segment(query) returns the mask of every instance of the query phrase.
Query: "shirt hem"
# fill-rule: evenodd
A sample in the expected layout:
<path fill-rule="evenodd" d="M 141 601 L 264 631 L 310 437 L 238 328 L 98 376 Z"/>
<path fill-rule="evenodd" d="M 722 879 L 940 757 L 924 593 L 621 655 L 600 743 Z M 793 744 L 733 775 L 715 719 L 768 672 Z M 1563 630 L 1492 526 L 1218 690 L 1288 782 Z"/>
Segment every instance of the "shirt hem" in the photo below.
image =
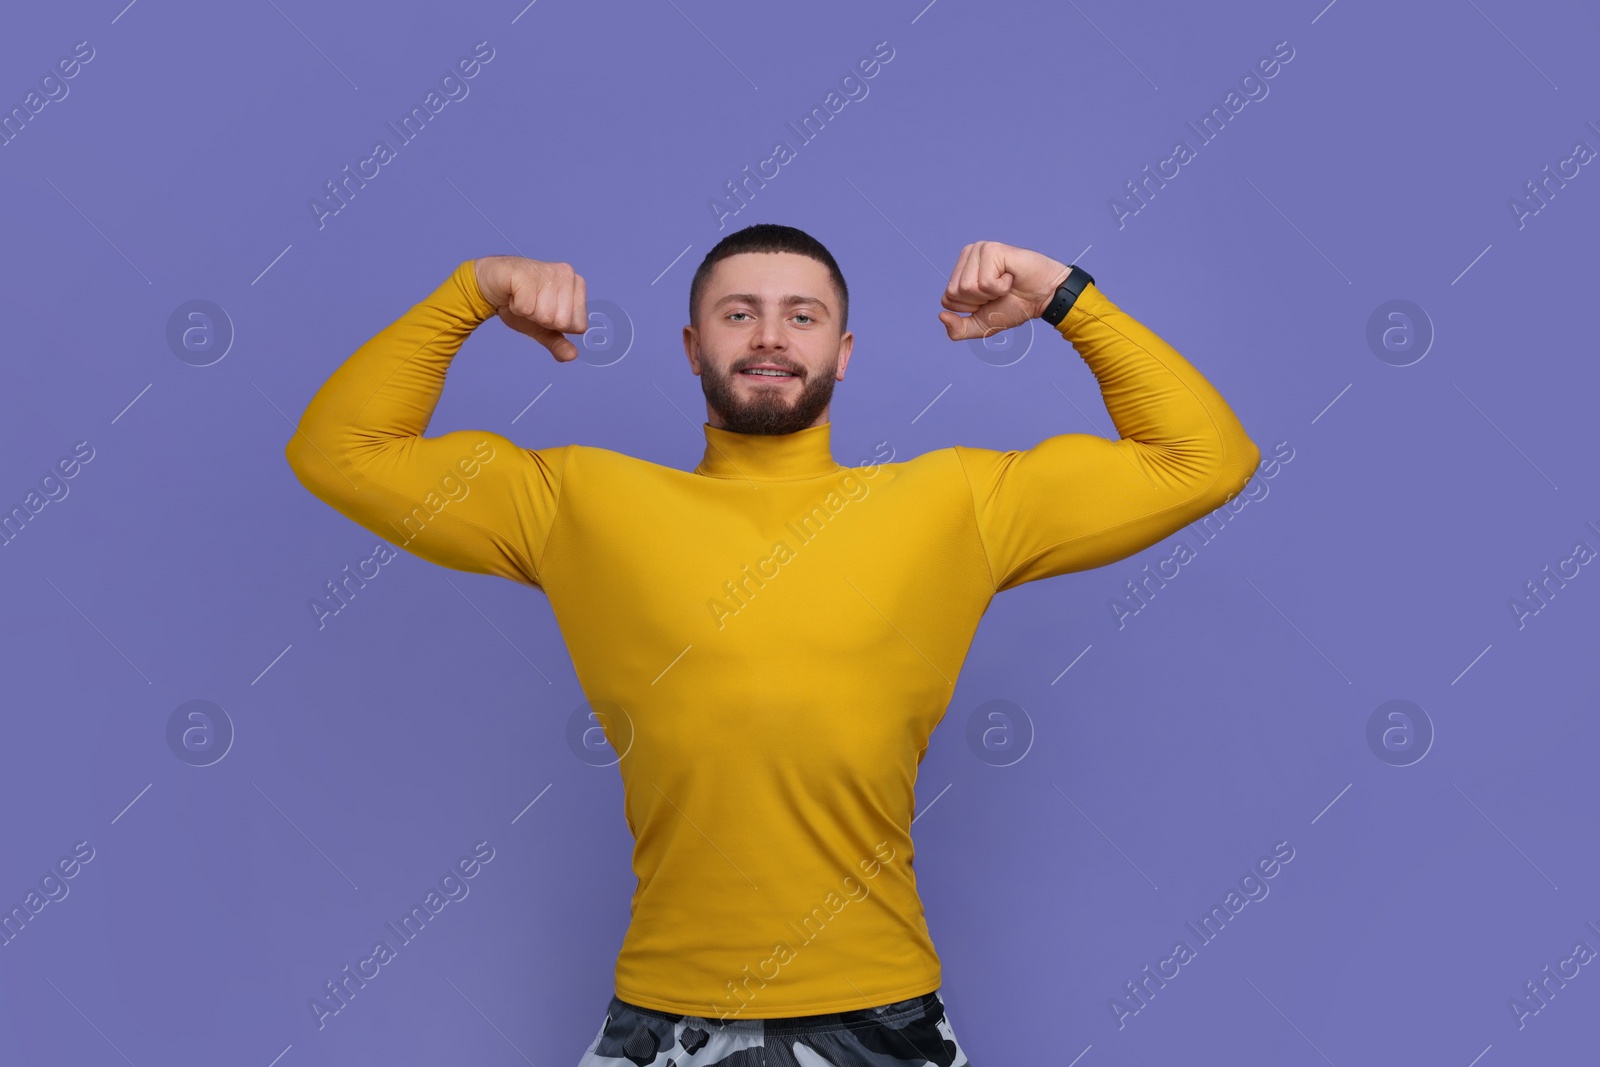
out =
<path fill-rule="evenodd" d="M 862 995 L 853 995 L 848 998 L 811 1005 L 788 1007 L 780 1007 L 776 1010 L 752 1008 L 730 1013 L 725 1019 L 706 1004 L 694 1006 L 625 990 L 620 984 L 615 985 L 614 992 L 617 998 L 629 1003 L 659 1011 L 717 1021 L 791 1018 L 797 1016 L 826 1014 L 882 1006 L 937 991 L 941 988 L 941 977 L 935 978 L 881 994 L 871 1000 L 871 1004 L 863 1004 Z"/>

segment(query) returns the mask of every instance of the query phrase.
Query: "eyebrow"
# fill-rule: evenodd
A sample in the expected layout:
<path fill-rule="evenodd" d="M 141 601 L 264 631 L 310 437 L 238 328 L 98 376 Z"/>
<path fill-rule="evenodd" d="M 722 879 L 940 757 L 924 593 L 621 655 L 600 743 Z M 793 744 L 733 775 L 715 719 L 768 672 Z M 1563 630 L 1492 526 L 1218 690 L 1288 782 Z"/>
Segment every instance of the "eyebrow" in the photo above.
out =
<path fill-rule="evenodd" d="M 802 304 L 812 304 L 831 312 L 831 307 L 826 301 L 819 298 L 800 294 L 787 294 L 780 299 L 780 306 L 787 307 Z M 713 309 L 719 308 L 726 304 L 733 302 L 746 303 L 759 306 L 763 302 L 758 295 L 750 293 L 732 293 L 724 296 L 714 303 Z"/>

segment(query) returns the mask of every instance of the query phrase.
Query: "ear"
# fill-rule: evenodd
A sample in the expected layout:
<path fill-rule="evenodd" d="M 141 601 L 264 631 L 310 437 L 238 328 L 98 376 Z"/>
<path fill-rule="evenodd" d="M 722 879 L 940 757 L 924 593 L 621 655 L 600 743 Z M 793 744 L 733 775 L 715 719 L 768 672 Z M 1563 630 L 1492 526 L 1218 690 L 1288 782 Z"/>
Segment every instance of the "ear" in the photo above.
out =
<path fill-rule="evenodd" d="M 697 333 L 694 326 L 686 324 L 683 328 L 683 341 L 686 355 L 693 373 L 697 376 L 701 375 L 702 369 L 697 353 Z"/>
<path fill-rule="evenodd" d="M 836 381 L 843 381 L 853 346 L 853 333 L 848 331 L 840 339 L 838 363 L 836 371 Z"/>

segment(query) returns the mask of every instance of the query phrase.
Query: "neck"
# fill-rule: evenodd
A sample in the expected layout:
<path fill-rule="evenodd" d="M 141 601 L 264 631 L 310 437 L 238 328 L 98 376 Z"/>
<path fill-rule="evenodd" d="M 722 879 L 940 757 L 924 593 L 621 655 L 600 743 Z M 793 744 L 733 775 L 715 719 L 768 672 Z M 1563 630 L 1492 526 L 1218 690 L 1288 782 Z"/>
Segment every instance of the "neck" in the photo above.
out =
<path fill-rule="evenodd" d="M 826 421 L 819 422 L 789 434 L 748 434 L 736 432 L 709 422 L 703 424 L 706 447 L 701 461 L 693 473 L 710 477 L 752 481 L 793 480 L 826 476 L 843 469 L 833 458 L 831 451 L 831 425 Z"/>
<path fill-rule="evenodd" d="M 740 432 L 729 429 L 727 424 L 720 414 L 714 410 L 708 402 L 707 409 L 706 423 L 714 428 L 726 430 L 730 432 Z M 811 428 L 829 423 L 830 419 L 829 406 L 821 411 L 815 420 L 804 428 Z"/>

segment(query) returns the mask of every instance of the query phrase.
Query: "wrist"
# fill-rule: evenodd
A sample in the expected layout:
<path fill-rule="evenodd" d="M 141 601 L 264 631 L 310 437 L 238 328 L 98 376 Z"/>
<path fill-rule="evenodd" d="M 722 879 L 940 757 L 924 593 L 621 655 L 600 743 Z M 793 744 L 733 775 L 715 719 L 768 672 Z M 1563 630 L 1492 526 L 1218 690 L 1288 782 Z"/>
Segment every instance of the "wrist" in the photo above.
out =
<path fill-rule="evenodd" d="M 1073 267 L 1056 261 L 1052 261 L 1053 266 L 1050 280 L 1047 284 L 1047 290 L 1042 299 L 1038 301 L 1032 317 L 1037 318 L 1041 317 L 1055 299 L 1058 289 L 1075 272 Z"/>
<path fill-rule="evenodd" d="M 1095 280 L 1087 271 L 1074 265 L 1067 269 L 1064 264 L 1065 272 L 1046 306 L 1038 317 L 1053 327 L 1060 329 L 1071 309 L 1076 306 L 1081 295 Z"/>
<path fill-rule="evenodd" d="M 473 279 L 477 287 L 478 293 L 484 301 L 494 307 L 494 302 L 489 293 L 489 288 L 484 275 L 485 260 L 481 257 L 473 260 L 472 265 Z"/>
<path fill-rule="evenodd" d="M 467 277 L 461 279 L 461 284 L 467 291 L 467 297 L 472 309 L 472 317 L 480 324 L 497 315 L 498 309 L 486 286 L 482 271 L 482 259 L 474 259 L 465 264 Z"/>
<path fill-rule="evenodd" d="M 507 289 L 508 273 L 501 262 L 513 258 L 508 256 L 487 256 L 478 258 L 473 261 L 473 272 L 481 296 L 497 312 L 509 302 L 510 295 Z"/>

